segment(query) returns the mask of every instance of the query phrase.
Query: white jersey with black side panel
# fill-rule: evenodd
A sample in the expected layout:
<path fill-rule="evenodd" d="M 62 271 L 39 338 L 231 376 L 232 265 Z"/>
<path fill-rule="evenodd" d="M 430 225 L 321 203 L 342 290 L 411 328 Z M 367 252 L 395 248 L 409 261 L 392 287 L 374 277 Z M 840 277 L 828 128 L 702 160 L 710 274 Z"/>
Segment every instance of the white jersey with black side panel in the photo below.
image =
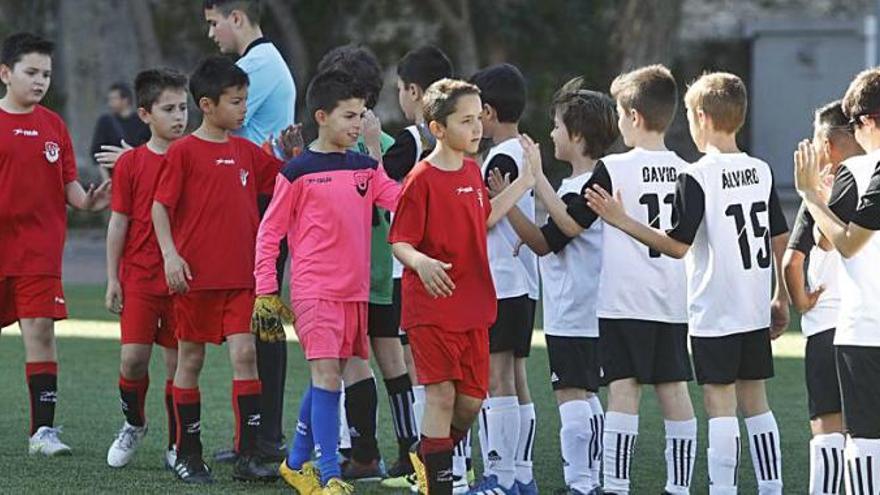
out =
<path fill-rule="evenodd" d="M 405 176 L 422 157 L 425 149 L 425 144 L 426 138 L 423 134 L 424 131 L 417 125 L 413 124 L 405 128 L 395 141 L 395 145 L 388 151 L 391 153 L 396 153 L 398 148 L 401 157 L 395 161 L 401 162 L 400 166 L 394 167 L 395 170 L 399 169 L 401 178 L 393 177 L 389 171 L 389 175 L 401 182 Z M 401 279 L 403 274 L 404 268 L 402 264 L 396 257 L 392 257 L 392 275 L 394 279 Z M 383 166 L 388 171 L 387 158 L 383 155 Z M 391 213 L 392 220 L 393 222 L 393 213 Z"/>
<path fill-rule="evenodd" d="M 834 345 L 880 347 L 880 236 L 875 232 L 864 246 L 851 258 L 842 258 L 842 266 L 840 282 L 841 303 Z M 846 165 L 854 177 L 860 198 L 858 207 L 850 223 L 874 231 L 880 230 L 880 150 L 869 154 L 847 160 Z"/>
<path fill-rule="evenodd" d="M 688 322 L 686 301 L 687 293 L 687 282 L 684 262 L 664 255 L 640 243 L 619 229 L 606 227 L 603 232 L 602 263 L 603 269 L 599 287 L 598 317 L 612 319 L 632 319 L 671 323 L 684 323 Z M 672 213 L 676 181 L 679 174 L 688 164 L 672 151 L 652 151 L 636 148 L 628 152 L 607 156 L 602 159 L 614 193 L 620 192 L 624 209 L 628 215 L 652 227 L 666 230 L 672 227 Z"/>
<path fill-rule="evenodd" d="M 595 222 L 576 237 L 567 241 L 558 252 L 551 253 L 539 259 L 540 271 L 543 287 L 543 304 L 544 332 L 548 335 L 567 337 L 599 337 L 598 322 L 596 313 L 599 278 L 602 267 L 602 222 Z M 578 176 L 564 179 L 556 194 L 565 201 L 572 196 L 582 197 L 591 173 L 586 173 Z"/>
<path fill-rule="evenodd" d="M 491 271 L 498 300 L 526 295 L 531 299 L 537 300 L 539 293 L 538 268 L 537 257 L 527 246 L 521 246 L 515 255 L 520 240 L 509 221 L 505 217 L 489 229 L 487 246 Z M 498 168 L 503 175 L 509 175 L 511 181 L 515 180 L 524 168 L 524 152 L 518 138 L 511 138 L 492 147 L 483 162 L 482 171 L 485 180 L 488 176 L 488 171 L 492 168 Z M 533 193 L 529 191 L 523 195 L 517 203 L 518 208 L 534 223 L 535 217 L 535 203 Z"/>
<path fill-rule="evenodd" d="M 718 337 L 770 327 L 770 310 L 773 264 L 772 237 L 786 233 L 788 229 L 775 189 L 770 167 L 763 161 L 743 153 L 713 153 L 686 167 L 677 180 L 673 211 L 673 227 L 668 233 L 670 237 L 691 246 L 685 259 L 688 282 L 688 310 L 690 335 L 698 337 Z"/>

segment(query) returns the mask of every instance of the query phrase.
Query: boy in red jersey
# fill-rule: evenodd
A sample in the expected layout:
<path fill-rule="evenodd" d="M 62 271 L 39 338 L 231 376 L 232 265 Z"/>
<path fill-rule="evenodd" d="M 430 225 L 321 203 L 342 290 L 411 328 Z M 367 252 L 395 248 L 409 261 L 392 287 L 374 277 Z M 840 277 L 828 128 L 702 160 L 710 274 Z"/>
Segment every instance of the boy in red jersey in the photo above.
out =
<path fill-rule="evenodd" d="M 169 436 L 165 461 L 169 468 L 175 465 L 176 421 L 174 415 L 172 391 L 177 359 L 177 344 L 174 332 L 171 298 L 162 271 L 162 259 L 153 229 L 151 217 L 153 194 L 165 153 L 172 142 L 184 135 L 187 118 L 186 75 L 165 68 L 142 71 L 134 80 L 139 117 L 150 126 L 151 136 L 148 142 L 126 153 L 116 162 L 107 240 L 108 283 L 105 302 L 108 310 L 120 315 L 121 337 L 121 359 L 119 383 L 120 399 L 125 421 L 107 455 L 107 463 L 112 467 L 123 467 L 129 463 L 147 432 L 145 413 L 145 400 L 149 382 L 149 362 L 154 343 L 163 347 L 167 373 L 165 397 Z"/>
<path fill-rule="evenodd" d="M 6 94 L 0 101 L 0 329 L 18 321 L 25 348 L 27 381 L 30 394 L 31 424 L 29 453 L 49 455 L 70 454 L 70 448 L 58 439 L 59 430 L 53 427 L 57 390 L 57 362 L 53 322 L 67 317 L 61 279 L 62 254 L 66 231 L 67 205 L 84 210 L 101 210 L 109 203 L 109 181 L 85 191 L 78 182 L 74 151 L 67 128 L 60 116 L 39 104 L 48 91 L 51 79 L 53 43 L 33 34 L 19 33 L 6 38 L 0 51 L 0 78 L 6 87 Z"/>
<path fill-rule="evenodd" d="M 423 99 L 425 119 L 438 142 L 434 151 L 414 168 L 407 177 L 389 237 L 395 255 L 405 268 L 402 284 L 402 327 L 406 329 L 411 344 L 419 382 L 425 385 L 427 405 L 422 422 L 418 454 L 411 454 L 421 490 L 433 495 L 452 493 L 452 448 L 466 435 L 487 393 L 489 373 L 489 348 L 488 329 L 494 321 L 496 312 L 495 290 L 489 269 L 487 249 L 487 229 L 500 220 L 535 182 L 533 167 L 529 167 L 503 192 L 490 200 L 478 166 L 464 155 L 477 152 L 482 133 L 480 114 L 483 108 L 477 87 L 462 81 L 443 79 L 429 86 Z"/>
<path fill-rule="evenodd" d="M 257 376 L 254 336 L 250 334 L 250 319 L 254 301 L 254 247 L 258 225 L 257 194 L 271 194 L 281 162 L 247 140 L 230 135 L 245 119 L 248 76 L 227 58 L 215 56 L 201 62 L 190 78 L 190 92 L 204 114 L 202 124 L 194 133 L 174 143 L 166 154 L 152 205 L 152 219 L 163 258 L 166 280 L 170 289 L 179 351 L 173 391 L 177 428 L 178 455 L 174 470 L 182 481 L 190 483 L 209 483 L 213 480 L 203 460 L 200 436 L 200 397 L 198 379 L 205 356 L 205 343 L 228 344 L 233 370 L 233 407 L 236 419 L 235 450 L 239 454 L 232 475 L 237 480 L 271 480 L 277 477 L 275 469 L 263 465 L 256 454 L 256 433 L 260 425 L 261 383 Z"/>

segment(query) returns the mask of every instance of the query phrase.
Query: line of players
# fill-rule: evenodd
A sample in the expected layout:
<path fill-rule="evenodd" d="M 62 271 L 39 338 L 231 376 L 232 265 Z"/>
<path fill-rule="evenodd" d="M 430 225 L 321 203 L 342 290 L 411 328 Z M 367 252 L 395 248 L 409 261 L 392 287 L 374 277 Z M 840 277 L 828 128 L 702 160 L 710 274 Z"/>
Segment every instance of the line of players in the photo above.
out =
<path fill-rule="evenodd" d="M 249 324 L 253 312 L 279 316 L 272 249 L 284 235 L 305 254 L 292 265 L 293 312 L 312 375 L 291 453 L 282 465 L 282 476 L 301 491 L 306 482 L 335 494 L 351 490 L 341 477 L 367 477 L 379 469 L 375 438 L 375 406 L 347 400 L 346 415 L 354 432 L 350 461 L 337 465 L 339 385 L 353 357 L 367 358 L 367 333 L 377 309 L 363 304 L 371 282 L 361 255 L 328 256 L 329 246 L 370 254 L 367 232 L 385 217 L 372 203 L 399 210 L 389 238 L 404 268 L 396 288 L 402 311 L 415 356 L 416 388 L 401 374 L 388 380 L 403 474 L 413 467 L 421 485 L 433 494 L 464 488 L 474 493 L 535 492 L 531 466 L 536 421 L 525 378 L 538 276 L 542 275 L 551 382 L 558 398 L 566 485 L 574 493 L 627 493 L 637 435 L 640 385 L 655 386 L 665 420 L 667 493 L 688 493 L 696 454 L 696 423 L 685 383 L 693 379 L 687 348 L 688 334 L 709 420 L 708 462 L 711 493 L 735 493 L 740 444 L 737 411 L 743 413 L 760 492 L 782 492 L 780 435 L 763 386 L 773 374 L 770 341 L 786 327 L 789 296 L 808 322 L 807 377 L 815 437 L 811 444 L 811 493 L 836 493 L 843 479 L 852 493 L 871 493 L 878 448 L 873 391 L 877 284 L 870 277 L 871 256 L 880 254 L 871 233 L 879 227 L 876 118 L 880 104 L 880 72 L 871 69 L 856 77 L 843 99 L 817 111 L 813 144 L 803 143 L 795 154 L 797 186 L 805 201 L 783 271 L 782 259 L 788 235 L 768 165 L 739 151 L 735 138 L 746 114 L 746 88 L 736 75 L 707 73 L 688 88 L 685 99 L 692 138 L 705 157 L 690 166 L 664 147 L 664 134 L 675 113 L 679 92 L 669 71 L 657 65 L 622 74 L 611 86 L 612 99 L 573 80 L 552 101 L 554 156 L 572 165 L 572 175 L 555 191 L 541 172 L 539 146 L 519 134 L 518 121 L 525 107 L 525 78 L 508 63 L 482 70 L 465 83 L 450 81 L 451 65 L 437 48 L 414 49 L 399 65 L 400 102 L 413 123 L 383 152 L 377 127 L 361 126 L 369 86 L 341 64 L 327 68 L 311 83 L 307 104 L 320 129 L 317 141 L 282 169 L 281 162 L 226 134 L 240 122 L 248 80 L 222 59 L 205 60 L 189 79 L 190 91 L 206 117 L 194 135 L 183 138 L 186 109 L 185 78 L 167 71 L 146 71 L 137 80 L 139 113 L 153 128 L 151 142 L 121 157 L 113 193 L 113 210 L 127 221 L 109 230 L 126 297 L 109 301 L 123 316 L 123 344 L 180 346 L 168 354 L 169 463 L 186 482 L 212 478 L 201 457 L 199 376 L 206 342 L 228 342 L 234 370 L 233 403 L 236 414 L 237 479 L 268 479 L 275 474 L 255 453 L 254 431 L 259 422 L 259 396 Z M 4 42 L 0 73 L 9 91 L 0 104 L 11 143 L 4 152 L 4 183 L 29 191 L 18 164 L 39 162 L 48 193 L 36 203 L 6 201 L 2 248 L 2 326 L 19 320 L 25 338 L 32 409 L 31 453 L 69 453 L 53 425 L 57 368 L 50 322 L 65 317 L 60 271 L 64 203 L 95 210 L 108 201 L 108 186 L 83 192 L 76 181 L 69 138 L 59 118 L 38 104 L 49 87 L 51 43 L 30 35 L 15 35 Z M 464 311 L 486 295 L 464 290 L 486 288 L 441 253 L 482 266 L 462 252 L 461 238 L 426 237 L 426 188 L 443 187 L 440 170 L 471 172 L 476 163 L 466 160 L 482 136 L 493 139 L 477 184 L 456 185 L 454 196 L 471 196 L 487 212 L 485 244 L 472 247 L 484 255 L 497 301 Z M 148 378 L 123 366 L 120 389 L 127 421 L 107 460 L 129 456 L 146 431 L 143 407 Z M 321 230 L 321 217 L 286 225 L 298 205 L 288 188 L 326 210 L 331 225 L 365 205 L 341 201 L 336 187 L 370 200 L 364 217 L 354 214 L 346 234 Z M 485 469 L 481 482 L 467 489 L 467 431 L 478 412 Z M 258 191 L 269 192 L 274 184 L 276 212 L 257 235 L 256 212 L 245 206 Z M 431 211 L 442 218 L 455 209 L 448 194 Z M 370 58 L 367 51 L 349 47 L 341 52 L 348 62 Z M 487 336 L 469 331 L 450 341 L 447 326 L 488 330 Z M 620 133 L 630 152 L 605 156 Z M 550 214 L 541 228 L 535 222 L 535 197 Z M 150 276 L 162 265 L 173 297 Z M 610 387 L 606 414 L 595 395 L 601 383 Z M 312 252 L 327 271 L 302 271 Z M 353 284 L 327 288 L 327 283 L 347 273 Z M 334 453 L 309 464 L 315 445 Z M 802 270 L 803 253 L 811 257 L 806 293 Z M 397 322 L 379 337 L 397 341 Z M 419 430 L 422 436 L 415 455 L 407 455 Z M 390 178 L 407 180 L 398 206 L 399 189 Z M 23 232 L 36 236 L 34 243 L 19 242 Z M 353 418 L 373 416 L 371 428 Z M 359 141 L 367 153 L 348 152 Z M 43 200 L 52 188 L 58 204 Z M 832 167 L 823 181 L 818 169 Z M 256 287 L 252 272 L 256 244 Z"/>

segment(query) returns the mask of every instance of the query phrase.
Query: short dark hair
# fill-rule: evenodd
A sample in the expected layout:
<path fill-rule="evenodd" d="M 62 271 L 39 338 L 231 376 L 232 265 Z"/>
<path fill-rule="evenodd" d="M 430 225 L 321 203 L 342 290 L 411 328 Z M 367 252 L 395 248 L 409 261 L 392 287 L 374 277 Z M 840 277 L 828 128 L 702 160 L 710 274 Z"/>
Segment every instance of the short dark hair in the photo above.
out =
<path fill-rule="evenodd" d="M 204 10 L 217 9 L 224 17 L 228 17 L 233 10 L 239 10 L 245 13 L 251 25 L 259 25 L 263 11 L 263 0 L 204 0 Z"/>
<path fill-rule="evenodd" d="M 437 47 L 430 45 L 425 45 L 410 51 L 401 58 L 397 66 L 397 75 L 404 84 L 416 84 L 423 92 L 432 84 L 441 79 L 453 77 L 453 66 L 446 54 Z"/>
<path fill-rule="evenodd" d="M 349 72 L 334 68 L 320 73 L 313 78 L 308 87 L 306 95 L 306 103 L 309 114 L 312 118 L 319 109 L 328 113 L 332 112 L 337 106 L 339 102 L 354 98 L 365 99 L 364 87 L 356 82 Z"/>
<path fill-rule="evenodd" d="M 426 90 L 422 100 L 424 121 L 428 123 L 436 121 L 446 126 L 449 115 L 454 113 L 458 99 L 466 95 L 480 95 L 481 91 L 476 85 L 463 81 L 446 78 L 438 81 L 430 85 Z"/>
<path fill-rule="evenodd" d="M 579 136 L 583 138 L 583 154 L 592 158 L 598 158 L 605 155 L 618 138 L 619 132 L 617 124 L 617 116 L 614 101 L 606 94 L 594 91 L 583 89 L 584 80 L 579 77 L 568 81 L 554 96 L 552 107 L 552 113 L 559 116 L 566 127 L 570 137 Z"/>
<path fill-rule="evenodd" d="M 185 75 L 175 70 L 166 68 L 144 70 L 136 75 L 135 82 L 135 90 L 137 102 L 137 106 L 151 112 L 154 105 L 159 99 L 163 91 L 168 90 L 175 90 L 186 91 L 187 79 Z"/>
<path fill-rule="evenodd" d="M 843 98 L 842 103 L 843 109 L 847 117 L 851 120 L 855 121 L 855 126 L 861 125 L 859 117 L 864 116 L 869 116 L 880 124 L 880 68 L 872 68 L 861 72 L 855 77 L 849 86 Z"/>
<path fill-rule="evenodd" d="M 220 55 L 216 55 L 202 59 L 190 76 L 189 89 L 197 106 L 201 98 L 206 97 L 215 103 L 219 102 L 221 94 L 227 89 L 245 87 L 249 85 L 249 78 L 245 72 L 227 57 Z"/>
<path fill-rule="evenodd" d="M 525 79 L 519 69 L 511 64 L 503 63 L 482 69 L 471 77 L 470 82 L 480 89 L 483 103 L 491 106 L 497 113 L 499 122 L 506 123 L 516 123 L 522 115 L 526 104 L 526 96 Z"/>
<path fill-rule="evenodd" d="M 132 90 L 128 83 L 122 81 L 118 81 L 110 85 L 107 92 L 117 91 L 122 99 L 127 99 L 130 103 L 133 99 Z"/>
<path fill-rule="evenodd" d="M 354 44 L 347 44 L 332 49 L 326 53 L 319 63 L 317 69 L 319 73 L 334 69 L 345 71 L 351 74 L 356 83 L 362 86 L 367 108 L 374 108 L 377 103 L 384 81 L 381 67 L 375 54 L 366 46 Z"/>
<path fill-rule="evenodd" d="M 20 32 L 8 36 L 3 42 L 0 52 L 0 63 L 11 68 L 23 58 L 26 54 L 36 53 L 52 57 L 54 49 L 54 43 L 38 35 L 26 32 Z"/>
<path fill-rule="evenodd" d="M 852 128 L 849 124 L 849 120 L 843 110 L 842 100 L 836 100 L 826 104 L 815 110 L 814 115 L 814 126 L 815 130 L 824 135 L 830 137 L 831 133 L 842 132 L 852 135 Z"/>
<path fill-rule="evenodd" d="M 668 68 L 659 64 L 640 68 L 617 76 L 612 83 L 610 89 L 611 95 L 625 111 L 635 110 L 644 117 L 646 131 L 665 132 L 673 120 L 677 108 L 678 94 L 677 83 Z"/>
<path fill-rule="evenodd" d="M 734 134 L 739 131 L 744 123 L 748 106 L 748 98 L 746 86 L 740 77 L 732 73 L 720 72 L 713 72 L 703 74 L 690 85 L 685 94 L 684 100 L 686 106 L 694 111 L 700 109 L 711 118 L 715 131 Z"/>

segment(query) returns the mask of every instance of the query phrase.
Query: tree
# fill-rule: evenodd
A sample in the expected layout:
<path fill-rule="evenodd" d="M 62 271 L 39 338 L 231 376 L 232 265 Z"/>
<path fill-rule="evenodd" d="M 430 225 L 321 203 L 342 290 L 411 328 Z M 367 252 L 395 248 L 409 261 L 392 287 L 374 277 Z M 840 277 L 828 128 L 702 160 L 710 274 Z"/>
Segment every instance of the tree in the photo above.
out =
<path fill-rule="evenodd" d="M 674 43 L 678 34 L 679 21 L 681 17 L 683 0 L 626 0 L 619 3 L 617 27 L 610 46 L 617 50 L 620 63 L 619 69 L 623 71 L 654 63 L 670 63 L 673 56 Z"/>

